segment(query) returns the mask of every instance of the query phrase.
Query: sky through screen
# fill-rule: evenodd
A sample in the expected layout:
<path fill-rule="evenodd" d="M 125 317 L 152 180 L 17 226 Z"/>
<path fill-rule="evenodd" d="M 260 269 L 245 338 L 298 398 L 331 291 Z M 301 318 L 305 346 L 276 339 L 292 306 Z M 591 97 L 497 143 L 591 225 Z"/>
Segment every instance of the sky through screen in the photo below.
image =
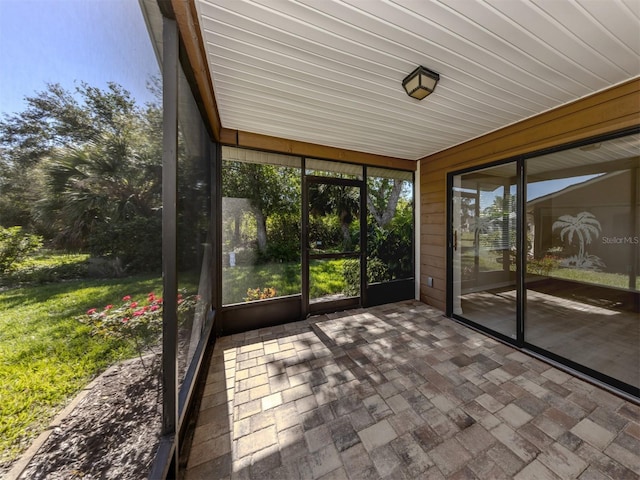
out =
<path fill-rule="evenodd" d="M 31 96 L 46 89 L 46 83 L 59 83 L 66 89 L 72 91 L 83 81 L 94 87 L 105 88 L 108 81 L 116 82 L 129 91 L 140 105 L 153 99 L 146 87 L 147 82 L 151 76 L 159 76 L 159 67 L 153 51 L 139 4 L 137 0 L 0 0 L 0 114 L 9 114 L 25 110 L 24 96 Z"/>

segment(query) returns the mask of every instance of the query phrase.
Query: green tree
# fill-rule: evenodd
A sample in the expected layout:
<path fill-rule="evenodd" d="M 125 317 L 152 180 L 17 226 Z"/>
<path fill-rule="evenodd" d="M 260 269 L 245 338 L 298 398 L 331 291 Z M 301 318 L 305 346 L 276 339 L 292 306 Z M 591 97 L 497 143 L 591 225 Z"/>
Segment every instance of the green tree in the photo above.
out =
<path fill-rule="evenodd" d="M 309 191 L 309 197 L 310 213 L 313 215 L 335 215 L 339 222 L 343 237 L 343 251 L 351 251 L 353 246 L 352 243 L 350 227 L 353 222 L 358 219 L 360 208 L 359 189 L 352 186 L 328 184 L 321 183 L 319 184 L 313 184 Z"/>
<path fill-rule="evenodd" d="M 42 172 L 38 165 L 24 167 L 11 161 L 8 152 L 0 147 L 0 225 L 5 227 L 18 226 L 28 228 L 33 226 L 31 211 L 35 202 L 42 198 L 43 178 Z"/>
<path fill-rule="evenodd" d="M 257 227 L 257 245 L 259 252 L 265 253 L 268 245 L 267 218 L 276 214 L 290 214 L 299 212 L 300 192 L 300 173 L 298 169 L 282 167 L 273 165 L 250 163 L 234 161 L 225 161 L 222 182 L 223 196 L 234 198 L 247 198 L 251 207 L 251 212 L 255 218 Z"/>
<path fill-rule="evenodd" d="M 378 225 L 382 228 L 386 227 L 393 218 L 396 213 L 396 207 L 401 196 L 404 185 L 404 181 L 400 179 L 394 179 L 375 177 L 369 177 L 367 180 L 367 205 L 369 214 L 373 217 Z"/>
<path fill-rule="evenodd" d="M 501 196 L 496 196 L 491 204 L 483 210 L 483 214 L 488 217 L 494 220 L 502 219 L 512 213 L 515 213 L 516 209 L 516 203 L 514 195 L 506 195 L 505 197 Z"/>
<path fill-rule="evenodd" d="M 0 162 L 4 168 L 0 177 L 0 190 L 3 194 L 0 203 L 0 222 L 4 225 L 24 225 L 42 233 L 57 246 L 81 248 L 96 244 L 96 238 L 105 239 L 104 232 L 121 230 L 123 223 L 139 225 L 135 219 L 155 218 L 161 202 L 161 129 L 162 115 L 158 99 L 139 107 L 128 91 L 116 83 L 110 83 L 103 89 L 81 83 L 72 93 L 57 84 L 49 84 L 45 90 L 26 98 L 27 107 L 21 112 L 4 116 L 0 122 Z M 159 92 L 155 78 L 150 83 L 151 92 Z M 109 254 L 110 247 L 106 241 L 100 254 Z"/>

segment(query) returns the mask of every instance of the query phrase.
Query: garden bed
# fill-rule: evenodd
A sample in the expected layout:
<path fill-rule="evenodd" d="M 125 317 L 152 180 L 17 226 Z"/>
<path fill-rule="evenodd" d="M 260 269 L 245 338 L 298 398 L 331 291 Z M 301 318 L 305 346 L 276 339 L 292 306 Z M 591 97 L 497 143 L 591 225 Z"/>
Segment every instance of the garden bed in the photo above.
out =
<path fill-rule="evenodd" d="M 67 415 L 58 422 L 54 421 L 50 433 L 31 458 L 24 458 L 18 461 L 8 478 L 33 479 L 67 479 L 71 478 L 96 479 L 138 479 L 147 477 L 157 448 L 161 426 L 161 407 L 158 374 L 160 370 L 160 354 L 144 357 L 144 363 L 138 358 L 117 364 L 109 369 L 94 381 Z M 28 462 L 20 475 L 16 470 L 21 469 Z"/>

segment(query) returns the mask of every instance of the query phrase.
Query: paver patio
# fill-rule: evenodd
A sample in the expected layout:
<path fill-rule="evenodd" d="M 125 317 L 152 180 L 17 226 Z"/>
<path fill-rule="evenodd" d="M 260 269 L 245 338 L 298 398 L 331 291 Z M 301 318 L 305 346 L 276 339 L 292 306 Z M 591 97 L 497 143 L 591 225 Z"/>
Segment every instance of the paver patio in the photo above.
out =
<path fill-rule="evenodd" d="M 220 338 L 215 346 L 187 467 L 187 479 L 439 479 L 640 479 L 640 407 L 442 316 L 441 312 L 414 300 L 366 309 L 360 309 L 313 317 L 303 321 Z"/>

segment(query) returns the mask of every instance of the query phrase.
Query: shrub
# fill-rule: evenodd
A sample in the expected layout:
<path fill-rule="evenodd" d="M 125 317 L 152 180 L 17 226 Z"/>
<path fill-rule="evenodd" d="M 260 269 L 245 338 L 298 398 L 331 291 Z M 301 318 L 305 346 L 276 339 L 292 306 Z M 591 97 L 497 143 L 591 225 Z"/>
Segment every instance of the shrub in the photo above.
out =
<path fill-rule="evenodd" d="M 300 257 L 300 218 L 299 214 L 277 214 L 267 220 L 268 241 L 266 251 L 259 254 L 259 260 L 263 262 L 290 262 L 299 261 Z"/>
<path fill-rule="evenodd" d="M 368 258 L 367 263 L 367 277 L 368 283 L 374 283 L 381 282 L 387 280 L 391 280 L 388 267 L 383 261 L 377 258 Z"/>
<path fill-rule="evenodd" d="M 309 234 L 309 238 L 315 241 L 320 242 L 319 246 L 323 249 L 330 247 L 338 247 L 342 245 L 343 241 L 343 236 L 339 219 L 335 216 L 320 216 L 310 215 L 308 224 Z M 316 245 L 311 245 L 312 249 L 316 247 Z"/>
<path fill-rule="evenodd" d="M 0 227 L 0 273 L 7 273 L 13 270 L 18 262 L 26 257 L 26 256 L 42 247 L 42 237 L 27 233 L 23 231 L 22 227 L 18 226 L 8 228 Z"/>
<path fill-rule="evenodd" d="M 91 327 L 91 334 L 107 338 L 117 338 L 132 342 L 141 358 L 143 353 L 151 347 L 157 344 L 160 337 L 162 326 L 162 317 L 163 299 L 150 292 L 145 299 L 134 300 L 129 294 L 122 297 L 122 303 L 118 306 L 111 304 L 106 305 L 102 309 L 92 308 L 77 319 Z M 195 295 L 185 296 L 178 294 L 178 317 L 185 317 L 184 313 L 193 313 L 199 298 Z"/>
<path fill-rule="evenodd" d="M 0 280 L 0 284 L 8 282 L 9 285 L 28 284 L 42 284 L 86 277 L 89 271 L 88 264 L 85 260 L 67 261 L 62 260 L 58 263 L 45 264 L 39 263 L 30 258 L 21 262 L 18 266 L 6 275 L 4 280 Z M 53 260 L 58 256 L 52 256 Z"/>
<path fill-rule="evenodd" d="M 379 227 L 375 222 L 370 220 L 368 230 L 368 258 L 380 259 L 387 269 L 388 275 L 387 280 L 406 278 L 413 275 L 413 265 L 412 244 L 413 226 L 412 222 L 411 211 L 407 209 L 407 212 L 396 216 L 391 223 L 384 228 Z"/>
<path fill-rule="evenodd" d="M 162 232 L 161 216 L 144 217 L 134 216 L 129 218 L 109 223 L 100 224 L 91 232 L 89 249 L 92 255 L 113 260 L 119 259 L 123 270 L 130 273 L 139 272 L 153 272 L 160 271 L 161 266 Z"/>
<path fill-rule="evenodd" d="M 558 258 L 550 255 L 546 255 L 539 259 L 532 258 L 527 260 L 527 272 L 533 274 L 548 276 L 552 270 L 558 269 L 560 263 Z"/>
<path fill-rule="evenodd" d="M 343 273 L 345 281 L 345 286 L 343 291 L 344 295 L 351 296 L 355 296 L 360 294 L 360 262 L 355 259 L 346 259 L 343 264 Z M 367 279 L 368 283 L 374 283 L 389 280 L 389 272 L 387 267 L 379 258 L 367 258 Z"/>
<path fill-rule="evenodd" d="M 79 321 L 90 326 L 92 335 L 132 340 L 140 354 L 147 347 L 155 343 L 160 333 L 162 321 L 162 298 L 158 297 L 152 292 L 148 294 L 146 300 L 135 301 L 131 296 L 127 295 L 122 298 L 122 304 L 118 306 L 109 304 L 101 309 L 95 308 L 89 309 L 86 314 L 79 317 Z"/>

